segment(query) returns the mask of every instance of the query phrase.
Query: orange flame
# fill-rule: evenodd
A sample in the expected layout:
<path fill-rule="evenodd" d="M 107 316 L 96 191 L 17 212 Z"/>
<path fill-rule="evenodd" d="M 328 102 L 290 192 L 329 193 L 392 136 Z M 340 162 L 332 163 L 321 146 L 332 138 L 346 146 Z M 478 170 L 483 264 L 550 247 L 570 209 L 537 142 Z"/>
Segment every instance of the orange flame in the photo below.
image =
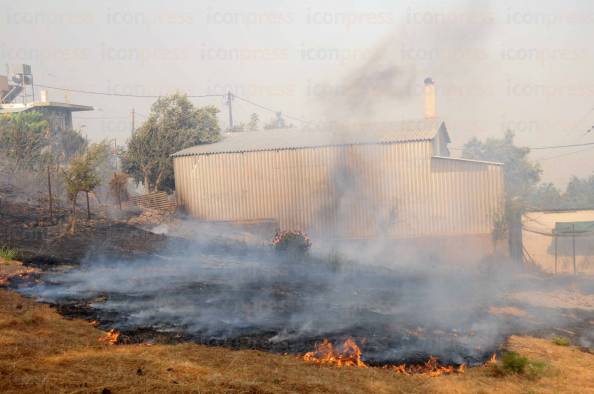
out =
<path fill-rule="evenodd" d="M 304 361 L 312 362 L 319 365 L 323 364 L 328 365 L 334 365 L 339 367 L 346 366 L 353 366 L 362 368 L 366 368 L 367 366 L 361 359 L 361 351 L 353 339 L 349 337 L 341 346 L 341 350 L 335 349 L 333 345 L 325 338 L 322 343 L 316 345 L 316 347 L 314 351 L 306 353 L 303 357 Z"/>
<path fill-rule="evenodd" d="M 486 366 L 490 365 L 498 363 L 497 362 L 497 360 L 496 353 L 493 353 L 489 360 L 485 363 Z"/>
<path fill-rule="evenodd" d="M 438 362 L 438 358 L 431 356 L 426 363 L 417 365 L 409 365 L 403 364 L 395 366 L 389 366 L 393 371 L 400 374 L 408 375 L 419 374 L 431 377 L 436 377 L 445 374 L 451 374 L 455 373 L 462 374 L 465 372 L 465 364 L 461 364 L 457 369 L 453 365 L 443 366 Z"/>
<path fill-rule="evenodd" d="M 319 365 L 350 366 L 362 368 L 368 368 L 367 364 L 361 360 L 361 350 L 352 338 L 348 338 L 340 347 L 340 351 L 336 348 L 325 338 L 322 343 L 316 344 L 315 350 L 307 353 L 303 356 L 303 360 L 314 363 Z M 450 365 L 446 366 L 439 364 L 437 357 L 430 357 L 426 363 L 418 365 L 409 365 L 405 364 L 384 366 L 385 369 L 390 369 L 396 373 L 407 375 L 420 374 L 427 376 L 434 377 L 446 374 L 463 374 L 465 371 L 465 363 L 456 368 Z"/>
<path fill-rule="evenodd" d="M 113 329 L 111 329 L 103 336 L 99 338 L 99 341 L 105 343 L 112 345 L 117 343 L 120 334 L 117 330 Z"/>

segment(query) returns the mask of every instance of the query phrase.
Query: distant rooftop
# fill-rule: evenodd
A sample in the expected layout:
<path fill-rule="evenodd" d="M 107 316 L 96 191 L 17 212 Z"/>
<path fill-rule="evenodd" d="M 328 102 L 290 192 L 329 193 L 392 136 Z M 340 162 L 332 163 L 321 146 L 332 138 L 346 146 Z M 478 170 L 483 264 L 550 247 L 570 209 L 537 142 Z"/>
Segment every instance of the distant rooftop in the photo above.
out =
<path fill-rule="evenodd" d="M 323 129 L 310 130 L 292 129 L 278 129 L 228 133 L 224 135 L 222 140 L 216 143 L 199 145 L 182 150 L 172 155 L 174 157 L 222 153 L 308 148 L 324 146 L 408 142 L 433 140 L 441 128 L 445 134 L 445 138 L 450 142 L 445 125 L 439 118 L 426 119 L 396 122 L 388 122 L 360 124 L 332 124 Z"/>
<path fill-rule="evenodd" d="M 67 103 L 53 102 L 32 102 L 26 104 L 20 103 L 0 104 L 0 113 L 15 113 L 35 109 L 51 108 L 56 109 L 62 109 L 67 110 L 72 112 L 81 111 L 91 111 L 95 108 L 91 106 L 80 105 Z"/>

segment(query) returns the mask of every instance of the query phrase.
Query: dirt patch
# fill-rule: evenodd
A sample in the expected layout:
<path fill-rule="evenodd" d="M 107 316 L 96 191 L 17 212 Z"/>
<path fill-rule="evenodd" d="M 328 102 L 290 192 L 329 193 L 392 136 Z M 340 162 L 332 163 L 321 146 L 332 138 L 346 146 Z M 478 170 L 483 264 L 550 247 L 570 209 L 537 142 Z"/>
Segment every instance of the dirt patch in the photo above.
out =
<path fill-rule="evenodd" d="M 494 377 L 486 367 L 468 368 L 465 374 L 432 378 L 421 376 L 403 376 L 378 368 L 359 369 L 318 366 L 305 363 L 294 356 L 286 356 L 248 350 L 237 351 L 193 344 L 171 345 L 110 345 L 99 340 L 106 334 L 86 321 L 64 319 L 47 305 L 41 305 L 9 291 L 0 290 L 0 389 L 4 393 L 40 393 L 50 387 L 57 392 L 100 392 L 105 388 L 113 392 L 198 392 L 213 393 L 246 392 L 255 393 L 314 392 L 337 393 L 341 392 L 364 393 L 424 393 L 428 392 L 451 393 L 524 393 L 529 392 L 554 393 L 594 392 L 594 356 L 571 347 L 559 347 L 545 340 L 526 337 L 511 337 L 507 347 L 532 359 L 544 361 L 549 366 L 543 376 L 534 381 L 520 376 Z"/>
<path fill-rule="evenodd" d="M 518 317 L 522 317 L 527 315 L 527 312 L 523 310 L 516 307 L 499 307 L 493 306 L 489 308 L 489 313 L 493 315 L 498 315 L 502 314 L 507 315 Z"/>

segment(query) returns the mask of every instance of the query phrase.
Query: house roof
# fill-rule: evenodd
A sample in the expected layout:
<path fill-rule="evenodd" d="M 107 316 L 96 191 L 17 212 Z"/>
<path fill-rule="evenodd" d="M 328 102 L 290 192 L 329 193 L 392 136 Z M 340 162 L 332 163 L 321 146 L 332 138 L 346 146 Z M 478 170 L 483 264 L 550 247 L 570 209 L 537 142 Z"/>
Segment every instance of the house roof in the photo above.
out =
<path fill-rule="evenodd" d="M 67 110 L 72 112 L 81 111 L 90 111 L 95 109 L 91 106 L 80 105 L 67 103 L 53 102 L 32 102 L 25 104 L 20 103 L 6 104 L 0 104 L 0 113 L 16 113 L 34 109 L 41 109 L 45 108 L 56 109 L 60 109 Z"/>
<path fill-rule="evenodd" d="M 387 143 L 396 143 L 433 140 L 438 132 L 442 132 L 448 142 L 450 142 L 445 123 L 437 118 L 418 120 L 364 124 L 331 124 L 322 129 L 309 130 L 291 129 L 278 129 L 247 132 L 226 133 L 221 141 L 213 143 L 194 146 L 174 153 L 173 157 L 223 153 L 274 150 L 293 149 L 343 145 Z"/>

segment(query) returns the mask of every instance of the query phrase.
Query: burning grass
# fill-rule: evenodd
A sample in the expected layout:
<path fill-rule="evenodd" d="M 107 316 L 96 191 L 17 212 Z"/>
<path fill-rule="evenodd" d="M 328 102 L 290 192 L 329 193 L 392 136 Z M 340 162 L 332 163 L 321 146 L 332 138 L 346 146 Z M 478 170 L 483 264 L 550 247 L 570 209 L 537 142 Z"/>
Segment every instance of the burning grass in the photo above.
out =
<path fill-rule="evenodd" d="M 574 348 L 557 346 L 546 340 L 513 336 L 508 343 L 509 350 L 535 361 L 547 363 L 548 367 L 538 379 L 528 379 L 523 375 L 511 374 L 500 377 L 493 376 L 488 367 L 467 368 L 464 374 L 444 375 L 431 379 L 421 375 L 408 376 L 383 368 L 336 368 L 325 364 L 313 365 L 293 357 L 248 350 L 235 351 L 219 347 L 211 347 L 193 344 L 165 345 L 114 345 L 98 340 L 108 334 L 85 321 L 64 319 L 47 305 L 41 305 L 10 291 L 0 290 L 0 393 L 29 393 L 46 392 L 50 387 L 52 392 L 101 392 L 105 387 L 112 392 L 185 392 L 232 393 L 244 392 L 257 393 L 308 392 L 397 393 L 423 393 L 430 392 L 453 393 L 499 392 L 514 393 L 536 392 L 543 393 L 558 393 L 594 390 L 594 356 Z M 343 364 L 348 359 L 355 363 L 359 356 L 355 348 L 338 349 L 351 355 L 343 359 Z"/>
<path fill-rule="evenodd" d="M 320 365 L 330 365 L 340 367 L 351 367 L 366 368 L 370 367 L 362 360 L 362 354 L 361 350 L 355 341 L 350 337 L 337 347 L 326 339 L 316 345 L 315 350 L 307 353 L 302 357 L 304 361 Z M 404 375 L 424 375 L 430 377 L 437 377 L 445 374 L 464 373 L 465 369 L 464 363 L 456 367 L 451 365 L 445 366 L 440 364 L 437 357 L 429 357 L 426 363 L 420 364 L 412 364 L 386 365 L 382 368 Z"/>

